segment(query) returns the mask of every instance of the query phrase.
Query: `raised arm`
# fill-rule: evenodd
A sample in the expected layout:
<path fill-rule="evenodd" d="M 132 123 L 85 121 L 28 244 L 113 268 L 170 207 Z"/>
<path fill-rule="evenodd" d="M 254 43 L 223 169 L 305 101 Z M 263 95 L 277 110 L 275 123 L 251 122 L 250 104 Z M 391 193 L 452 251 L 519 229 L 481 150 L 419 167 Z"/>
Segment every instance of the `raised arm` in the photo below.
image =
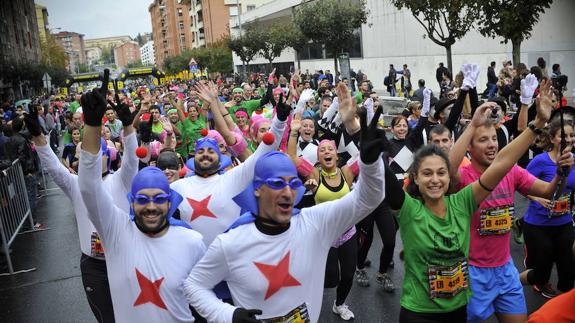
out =
<path fill-rule="evenodd" d="M 381 113 L 381 109 L 377 109 L 373 119 L 369 126 L 367 126 L 367 116 L 365 110 L 361 110 L 360 116 L 361 120 L 361 137 L 359 170 L 359 178 L 352 191 L 342 198 L 337 200 L 323 203 L 304 210 L 305 214 L 309 214 L 309 220 L 318 223 L 319 230 L 326 236 L 325 243 L 330 244 L 347 229 L 359 221 L 373 211 L 381 202 L 385 196 L 385 191 L 384 167 L 381 155 L 382 148 L 380 134 L 377 130 L 377 121 Z M 351 95 L 345 100 L 352 100 Z"/>
<path fill-rule="evenodd" d="M 356 133 L 360 130 L 360 126 L 359 121 L 355 117 L 357 109 L 356 105 L 356 101 L 352 99 L 350 91 L 344 83 L 340 82 L 336 88 L 336 92 L 338 96 L 340 101 L 339 112 L 342 118 L 342 121 L 346 130 L 348 134 L 352 135 Z"/>
<path fill-rule="evenodd" d="M 479 204 L 488 196 L 506 174 L 526 151 L 531 143 L 535 140 L 536 136 L 535 131 L 529 130 L 524 132 L 510 143 L 502 150 L 497 155 L 493 162 L 481 176 L 479 180 L 473 183 L 473 191 L 476 202 Z M 534 126 L 539 129 L 543 128 L 549 118 L 553 108 L 552 97 L 551 82 L 547 80 L 543 80 L 541 84 L 540 93 L 537 99 L 537 115 L 534 121 Z"/>
<path fill-rule="evenodd" d="M 464 157 L 468 147 L 473 137 L 476 128 L 480 127 L 486 123 L 493 108 L 495 108 L 497 105 L 494 101 L 485 103 L 477 109 L 476 109 L 471 121 L 460 136 L 449 153 L 449 158 L 452 174 L 458 174 L 458 169 Z"/>

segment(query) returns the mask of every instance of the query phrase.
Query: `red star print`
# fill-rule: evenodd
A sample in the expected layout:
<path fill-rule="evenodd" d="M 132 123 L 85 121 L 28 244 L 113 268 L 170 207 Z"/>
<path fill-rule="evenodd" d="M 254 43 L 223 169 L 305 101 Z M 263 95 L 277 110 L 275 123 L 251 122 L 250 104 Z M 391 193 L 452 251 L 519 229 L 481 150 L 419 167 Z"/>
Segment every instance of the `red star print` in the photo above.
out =
<path fill-rule="evenodd" d="M 149 279 L 139 272 L 136 267 L 136 274 L 137 278 L 141 291 L 133 306 L 136 306 L 148 303 L 152 303 L 160 308 L 167 310 L 167 307 L 163 301 L 160 294 L 160 287 L 164 279 L 164 277 L 153 282 L 152 283 Z"/>
<path fill-rule="evenodd" d="M 195 200 L 190 198 L 187 198 L 188 201 L 190 205 L 193 209 L 193 212 L 191 217 L 191 221 L 192 221 L 201 216 L 204 216 L 214 218 L 218 218 L 208 209 L 208 204 L 211 198 L 211 195 L 206 198 L 200 201 Z"/>
<path fill-rule="evenodd" d="M 292 276 L 289 272 L 289 262 L 290 252 L 288 252 L 277 265 L 271 265 L 255 262 L 254 263 L 256 266 L 266 278 L 268 280 L 269 284 L 264 300 L 266 300 L 282 288 L 285 287 L 295 286 L 299 286 L 302 284 Z"/>

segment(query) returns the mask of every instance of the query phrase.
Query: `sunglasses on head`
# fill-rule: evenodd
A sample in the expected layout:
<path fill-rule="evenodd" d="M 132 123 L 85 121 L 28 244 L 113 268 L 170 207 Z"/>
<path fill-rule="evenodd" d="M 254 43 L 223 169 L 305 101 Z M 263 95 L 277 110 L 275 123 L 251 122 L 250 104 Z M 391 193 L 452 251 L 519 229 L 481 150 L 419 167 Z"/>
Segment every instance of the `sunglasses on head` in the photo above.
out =
<path fill-rule="evenodd" d="M 155 204 L 164 204 L 169 201 L 170 197 L 170 194 L 168 194 L 162 193 L 157 195 L 152 198 L 151 198 L 146 195 L 139 194 L 134 197 L 134 200 L 137 204 L 142 205 L 146 205 L 152 202 Z"/>
<path fill-rule="evenodd" d="M 280 190 L 284 188 L 285 186 L 289 186 L 291 189 L 295 190 L 299 188 L 304 184 L 302 182 L 299 178 L 295 177 L 288 182 L 281 178 L 269 178 L 259 182 L 266 185 L 272 189 L 276 190 Z"/>

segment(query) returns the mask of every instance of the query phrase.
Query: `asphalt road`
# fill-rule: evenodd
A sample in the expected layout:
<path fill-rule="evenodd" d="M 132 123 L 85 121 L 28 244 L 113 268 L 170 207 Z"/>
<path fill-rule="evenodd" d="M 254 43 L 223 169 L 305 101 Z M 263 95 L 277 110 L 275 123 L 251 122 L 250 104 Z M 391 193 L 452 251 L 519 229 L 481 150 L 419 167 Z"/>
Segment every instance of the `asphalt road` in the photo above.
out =
<path fill-rule="evenodd" d="M 46 225 L 50 230 L 20 235 L 12 246 L 12 259 L 16 270 L 36 267 L 36 271 L 0 278 L 0 322 L 96 322 L 90 310 L 83 291 L 79 267 L 80 251 L 75 220 L 71 203 L 61 191 L 55 190 L 52 194 L 39 200 L 38 207 L 34 212 L 37 221 Z M 397 322 L 400 307 L 399 300 L 403 275 L 403 265 L 397 256 L 402 247 L 401 240 L 398 235 L 395 253 L 395 268 L 390 271 L 397 288 L 394 293 L 387 293 L 376 283 L 374 278 L 382 245 L 377 231 L 369 257 L 374 263 L 368 270 L 372 279 L 370 287 L 365 288 L 354 285 L 347 301 L 350 308 L 355 314 L 357 322 Z M 341 322 L 342 320 L 330 311 L 335 297 L 335 289 L 325 289 L 320 322 Z M 529 312 L 536 310 L 545 302 L 544 298 L 532 291 L 531 287 L 525 287 L 525 293 Z M 522 247 L 512 242 L 511 248 L 514 261 L 522 271 Z M 522 214 L 526 206 L 526 201 L 519 196 L 516 200 L 517 214 Z M 7 271 L 4 255 L 0 255 L 0 272 Z M 556 281 L 555 273 L 552 278 L 552 282 Z M 50 187 L 54 187 L 54 183 L 50 183 Z"/>

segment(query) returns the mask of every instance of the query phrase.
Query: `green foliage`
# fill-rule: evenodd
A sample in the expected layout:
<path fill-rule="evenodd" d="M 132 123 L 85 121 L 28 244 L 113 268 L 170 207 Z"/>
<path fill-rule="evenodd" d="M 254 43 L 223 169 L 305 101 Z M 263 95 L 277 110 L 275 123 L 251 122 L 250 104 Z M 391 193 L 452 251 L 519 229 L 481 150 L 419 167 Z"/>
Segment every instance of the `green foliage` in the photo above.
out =
<path fill-rule="evenodd" d="M 332 52 L 338 53 L 350 47 L 351 47 L 354 37 L 354 31 L 367 21 L 368 12 L 366 8 L 366 4 L 364 0 L 357 1 L 343 0 L 322 0 L 320 1 L 308 2 L 300 6 L 296 11 L 294 19 L 295 24 L 304 36 L 312 40 L 317 43 L 324 44 L 326 48 Z M 294 42 L 289 42 L 293 46 Z"/>
<path fill-rule="evenodd" d="M 92 71 L 92 68 L 87 64 L 83 63 L 79 63 L 76 68 L 76 71 L 79 73 L 86 73 Z"/>
<path fill-rule="evenodd" d="M 142 62 L 141 60 L 136 60 L 138 61 L 130 62 L 124 67 L 129 68 L 134 68 L 143 67 L 145 66 Z"/>
<path fill-rule="evenodd" d="M 177 56 L 173 57 L 167 57 L 164 61 L 165 72 L 168 74 L 175 74 L 188 69 L 190 60 L 192 57 L 197 62 L 199 70 L 207 68 L 209 72 L 231 73 L 233 69 L 232 53 L 230 49 L 225 46 L 226 42 L 222 41 L 222 42 L 214 44 L 213 47 L 199 48 L 191 50 L 187 49 Z"/>
<path fill-rule="evenodd" d="M 462 38 L 472 27 L 477 18 L 478 6 L 478 1 L 468 0 L 452 0 L 448 1 L 442 0 L 392 0 L 392 3 L 399 9 L 405 8 L 411 11 L 414 17 L 425 30 L 426 36 L 436 44 L 446 48 L 447 54 L 448 67 L 452 72 L 451 47 L 455 41 Z"/>
<path fill-rule="evenodd" d="M 483 36 L 495 38 L 499 36 L 503 38 L 503 43 L 507 43 L 510 40 L 522 41 L 530 38 L 533 27 L 539 20 L 540 14 L 544 13 L 545 9 L 550 7 L 552 0 L 524 0 L 520 1 L 498 0 L 485 0 L 480 2 L 480 6 L 482 14 L 481 19 L 479 19 L 480 26 L 478 30 Z"/>
<path fill-rule="evenodd" d="M 245 30 L 244 34 L 239 37 L 234 38 L 228 41 L 228 47 L 239 56 L 242 61 L 247 64 L 253 60 L 265 46 L 264 37 L 263 33 L 260 29 L 251 27 Z"/>
<path fill-rule="evenodd" d="M 106 46 L 102 48 L 102 52 L 101 57 L 100 59 L 102 64 L 113 64 L 115 63 L 114 56 L 114 50 L 113 46 Z"/>
<path fill-rule="evenodd" d="M 45 41 L 41 41 L 42 63 L 48 65 L 64 68 L 68 65 L 68 57 L 65 51 L 64 47 L 61 46 L 51 34 L 47 33 Z"/>
<path fill-rule="evenodd" d="M 262 47 L 259 52 L 262 57 L 268 60 L 271 64 L 275 58 L 281 55 L 281 52 L 289 46 L 290 42 L 290 25 L 286 24 L 275 24 L 267 28 L 259 28 L 257 33 L 253 36 L 261 37 L 262 41 Z"/>
<path fill-rule="evenodd" d="M 309 41 L 310 39 L 305 35 L 303 33 L 300 28 L 295 25 L 292 23 L 287 25 L 287 35 L 286 33 L 287 41 L 287 46 L 292 48 L 297 51 L 301 50 Z"/>
<path fill-rule="evenodd" d="M 54 86 L 65 86 L 65 80 L 69 75 L 69 73 L 65 67 L 43 64 L 45 63 L 23 62 L 8 62 L 10 61 L 0 63 L 0 79 L 5 83 L 11 83 L 15 84 L 19 82 L 29 82 L 30 86 L 37 89 L 41 89 L 43 86 L 42 76 L 46 73 L 50 75 L 52 79 L 51 81 Z"/>

